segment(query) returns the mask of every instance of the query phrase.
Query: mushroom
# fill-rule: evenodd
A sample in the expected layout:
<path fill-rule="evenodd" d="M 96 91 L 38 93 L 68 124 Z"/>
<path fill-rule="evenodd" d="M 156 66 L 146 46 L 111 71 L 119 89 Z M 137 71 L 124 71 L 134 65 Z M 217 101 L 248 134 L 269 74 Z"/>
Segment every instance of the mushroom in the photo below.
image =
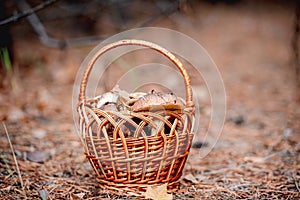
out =
<path fill-rule="evenodd" d="M 172 93 L 155 92 L 153 89 L 151 92 L 141 97 L 132 105 L 131 110 L 131 111 L 135 112 L 146 111 L 152 111 L 169 110 L 177 112 L 182 112 L 184 105 L 183 100 L 182 100 L 178 97 Z M 151 127 L 147 126 L 145 130 L 147 136 L 151 136 L 156 135 L 160 133 L 160 131 L 165 132 L 167 127 L 166 126 L 162 121 L 156 119 L 152 119 L 155 125 L 155 127 Z"/>
<path fill-rule="evenodd" d="M 106 105 L 110 103 L 114 103 L 114 105 L 117 101 L 118 97 L 118 95 L 112 92 L 106 92 L 108 93 L 104 93 L 104 94 L 97 97 L 96 96 L 97 102 L 97 103 L 96 107 L 102 109 L 104 105 Z"/>
<path fill-rule="evenodd" d="M 179 111 L 183 110 L 184 104 L 182 100 L 172 93 L 155 92 L 153 89 L 151 92 L 141 97 L 132 105 L 131 110 L 131 111 L 135 112 L 144 111 L 148 111 L 167 110 L 179 110 Z"/>

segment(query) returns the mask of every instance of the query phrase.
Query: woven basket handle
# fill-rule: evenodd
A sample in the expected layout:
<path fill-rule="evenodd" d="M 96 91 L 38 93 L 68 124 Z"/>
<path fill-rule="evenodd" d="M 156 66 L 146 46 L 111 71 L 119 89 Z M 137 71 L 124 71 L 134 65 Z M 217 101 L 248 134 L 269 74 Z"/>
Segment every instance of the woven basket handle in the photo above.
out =
<path fill-rule="evenodd" d="M 192 88 L 190 83 L 190 79 L 182 63 L 172 53 L 156 44 L 147 41 L 130 39 L 125 39 L 127 40 L 122 40 L 109 44 L 105 46 L 96 53 L 92 58 L 88 64 L 83 76 L 80 87 L 79 100 L 81 103 L 85 104 L 86 102 L 86 88 L 88 79 L 91 71 L 97 59 L 106 52 L 112 49 L 120 46 L 131 45 L 142 46 L 150 48 L 162 54 L 175 64 L 181 73 L 184 79 L 185 88 L 186 92 L 186 107 L 189 108 L 193 108 L 194 104 L 192 96 Z"/>

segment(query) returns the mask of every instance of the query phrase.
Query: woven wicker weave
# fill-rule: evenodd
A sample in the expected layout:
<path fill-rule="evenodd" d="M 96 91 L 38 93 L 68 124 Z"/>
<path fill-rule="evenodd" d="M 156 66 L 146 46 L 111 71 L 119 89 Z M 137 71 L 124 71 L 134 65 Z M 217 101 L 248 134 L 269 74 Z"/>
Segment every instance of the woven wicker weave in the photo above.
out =
<path fill-rule="evenodd" d="M 84 144 L 86 157 L 95 171 L 101 187 L 108 190 L 125 194 L 142 195 L 148 185 L 155 185 L 168 184 L 168 190 L 176 190 L 190 149 L 192 140 L 194 135 L 193 131 L 194 113 L 194 103 L 192 97 L 192 90 L 189 77 L 181 62 L 171 53 L 165 49 L 155 44 L 146 41 L 138 40 L 123 40 L 108 45 L 99 50 L 92 58 L 88 64 L 83 76 L 80 88 L 78 111 L 79 115 L 80 133 Z M 185 108 L 180 112 L 169 110 L 165 110 L 134 112 L 123 112 L 102 110 L 96 107 L 93 99 L 86 99 L 86 87 L 89 75 L 97 59 L 106 52 L 114 48 L 127 45 L 136 45 L 150 48 L 162 54 L 174 63 L 181 73 L 184 79 L 186 94 Z M 146 136 L 144 129 L 150 127 L 155 131 L 155 135 Z M 124 132 L 130 130 L 130 136 Z M 160 122 L 158 126 L 157 121 Z"/>

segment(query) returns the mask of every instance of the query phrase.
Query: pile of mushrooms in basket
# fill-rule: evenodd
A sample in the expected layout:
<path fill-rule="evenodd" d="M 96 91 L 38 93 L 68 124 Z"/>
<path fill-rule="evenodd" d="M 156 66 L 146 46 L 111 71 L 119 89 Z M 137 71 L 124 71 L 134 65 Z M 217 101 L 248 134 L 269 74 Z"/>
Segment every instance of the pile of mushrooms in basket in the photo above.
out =
<path fill-rule="evenodd" d="M 97 97 L 92 100 L 96 102 L 96 107 L 102 110 L 109 112 L 117 112 L 117 111 L 126 113 L 148 111 L 152 112 L 161 110 L 162 111 L 171 111 L 179 114 L 182 113 L 184 106 L 184 100 L 171 92 L 167 93 L 160 91 L 151 90 L 148 93 L 140 92 L 129 93 L 124 90 L 121 90 L 117 84 L 111 91 Z M 146 136 L 152 136 L 159 133 L 152 127 L 149 126 L 144 129 Z M 133 132 L 128 129 L 123 130 L 125 137 L 130 137 Z M 158 120 L 154 120 L 156 127 L 160 125 L 160 123 Z M 113 136 L 113 132 L 109 132 L 109 136 Z"/>

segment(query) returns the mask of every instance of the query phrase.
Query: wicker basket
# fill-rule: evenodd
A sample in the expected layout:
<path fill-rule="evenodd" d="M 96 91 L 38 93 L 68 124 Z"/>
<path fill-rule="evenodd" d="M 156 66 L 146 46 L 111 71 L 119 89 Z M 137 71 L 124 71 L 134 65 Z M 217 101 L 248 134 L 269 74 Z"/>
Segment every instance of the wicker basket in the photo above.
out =
<path fill-rule="evenodd" d="M 78 110 L 79 116 L 80 133 L 84 146 L 86 156 L 95 172 L 101 188 L 120 193 L 141 196 L 145 191 L 147 186 L 151 185 L 155 186 L 167 183 L 169 192 L 176 190 L 190 149 L 192 140 L 194 135 L 193 131 L 194 113 L 194 103 L 192 97 L 192 90 L 189 77 L 181 62 L 171 53 L 165 49 L 157 45 L 150 42 L 139 40 L 122 40 L 106 46 L 99 50 L 92 58 L 89 62 L 82 79 L 80 87 L 79 102 Z M 96 107 L 94 101 L 86 98 L 86 87 L 89 75 L 97 59 L 106 52 L 114 48 L 126 45 L 133 45 L 146 47 L 154 50 L 162 54 L 174 63 L 181 73 L 184 79 L 186 94 L 186 99 L 183 112 L 174 112 L 171 110 L 160 110 L 153 112 L 145 111 L 137 112 L 105 111 Z M 156 131 L 155 135 L 148 136 L 144 134 L 143 130 L 146 126 L 150 126 Z M 129 129 L 134 133 L 132 137 L 127 137 L 124 133 L 124 127 Z M 156 126 L 158 121 L 164 126 Z M 109 135 L 109 131 L 114 133 Z"/>

